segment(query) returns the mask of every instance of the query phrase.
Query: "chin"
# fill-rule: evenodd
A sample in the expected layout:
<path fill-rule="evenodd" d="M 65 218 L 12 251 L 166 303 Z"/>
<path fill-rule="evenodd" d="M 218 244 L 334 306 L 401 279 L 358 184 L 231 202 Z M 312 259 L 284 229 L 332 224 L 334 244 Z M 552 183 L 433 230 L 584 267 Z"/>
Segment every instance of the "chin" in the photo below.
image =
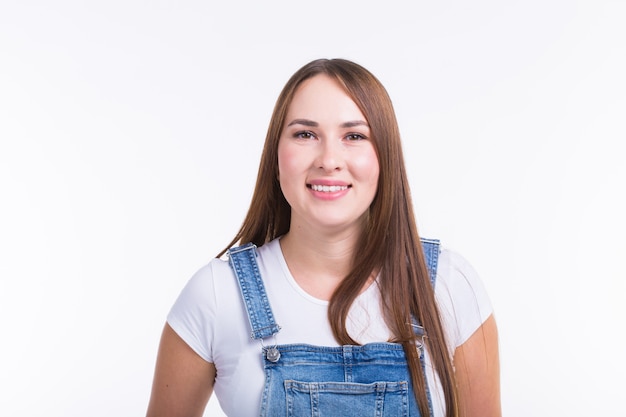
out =
<path fill-rule="evenodd" d="M 341 231 L 349 229 L 363 223 L 358 219 L 354 219 L 338 218 L 330 219 L 326 217 L 315 222 L 321 229 L 329 231 Z"/>

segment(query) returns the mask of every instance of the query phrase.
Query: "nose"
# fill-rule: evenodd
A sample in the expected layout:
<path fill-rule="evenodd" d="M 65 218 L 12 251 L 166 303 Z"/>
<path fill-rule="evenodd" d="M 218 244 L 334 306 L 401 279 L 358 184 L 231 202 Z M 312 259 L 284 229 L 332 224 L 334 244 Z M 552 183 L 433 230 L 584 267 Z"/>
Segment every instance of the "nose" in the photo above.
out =
<path fill-rule="evenodd" d="M 344 160 L 342 148 L 340 141 L 332 140 L 324 140 L 320 142 L 319 151 L 317 161 L 317 167 L 327 172 L 331 172 L 337 170 L 343 169 Z"/>

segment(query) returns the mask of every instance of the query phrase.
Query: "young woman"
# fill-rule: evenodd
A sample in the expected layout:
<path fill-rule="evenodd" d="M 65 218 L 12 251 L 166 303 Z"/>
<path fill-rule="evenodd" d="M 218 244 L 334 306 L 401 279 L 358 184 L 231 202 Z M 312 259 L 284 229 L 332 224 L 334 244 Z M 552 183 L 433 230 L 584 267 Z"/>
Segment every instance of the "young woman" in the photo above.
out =
<path fill-rule="evenodd" d="M 489 300 L 473 269 L 460 256 L 440 248 L 437 241 L 419 240 L 405 171 L 399 131 L 390 99 L 381 83 L 366 69 L 348 60 L 315 60 L 294 73 L 279 96 L 269 126 L 251 206 L 241 228 L 229 246 L 190 280 L 169 314 L 160 345 L 148 416 L 201 416 L 213 389 L 228 416 L 472 416 L 479 417 L 500 416 L 499 371 L 497 331 Z M 218 259 L 226 253 L 229 260 Z"/>

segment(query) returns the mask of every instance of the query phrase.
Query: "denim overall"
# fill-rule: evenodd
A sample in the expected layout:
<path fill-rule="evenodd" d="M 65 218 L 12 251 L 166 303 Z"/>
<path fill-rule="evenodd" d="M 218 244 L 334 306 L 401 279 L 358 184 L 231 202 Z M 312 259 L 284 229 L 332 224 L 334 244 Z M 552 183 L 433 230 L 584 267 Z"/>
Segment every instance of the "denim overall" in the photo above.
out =
<path fill-rule="evenodd" d="M 287 416 L 296 417 L 374 416 L 379 417 L 421 417 L 413 392 L 411 380 L 403 348 L 400 344 L 383 342 L 354 346 L 326 347 L 301 344 L 263 346 L 262 351 L 265 374 L 265 384 L 262 396 L 260 416 L 265 417 Z M 237 277 L 251 327 L 251 338 L 264 340 L 278 333 L 280 328 L 275 321 L 256 262 L 256 245 L 250 243 L 229 250 L 229 262 Z M 439 241 L 422 239 L 422 244 L 431 280 L 434 286 L 439 252 Z M 418 343 L 421 363 L 424 368 L 423 344 Z M 414 322 L 417 336 L 423 336 L 423 329 Z M 427 387 L 428 406 L 432 416 L 432 405 Z"/>

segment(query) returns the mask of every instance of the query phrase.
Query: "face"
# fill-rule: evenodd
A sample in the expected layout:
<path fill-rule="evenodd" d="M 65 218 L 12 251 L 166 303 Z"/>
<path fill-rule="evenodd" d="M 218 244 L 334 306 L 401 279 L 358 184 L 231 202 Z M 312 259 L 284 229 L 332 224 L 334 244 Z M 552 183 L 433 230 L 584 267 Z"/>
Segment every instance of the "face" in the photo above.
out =
<path fill-rule="evenodd" d="M 291 208 L 291 227 L 307 227 L 313 230 L 334 230 L 361 227 L 363 219 L 376 194 L 379 172 L 379 166 L 368 124 L 362 112 L 336 81 L 324 75 L 318 75 L 305 81 L 298 87 L 288 110 L 278 147 L 279 182 L 283 193 Z"/>

